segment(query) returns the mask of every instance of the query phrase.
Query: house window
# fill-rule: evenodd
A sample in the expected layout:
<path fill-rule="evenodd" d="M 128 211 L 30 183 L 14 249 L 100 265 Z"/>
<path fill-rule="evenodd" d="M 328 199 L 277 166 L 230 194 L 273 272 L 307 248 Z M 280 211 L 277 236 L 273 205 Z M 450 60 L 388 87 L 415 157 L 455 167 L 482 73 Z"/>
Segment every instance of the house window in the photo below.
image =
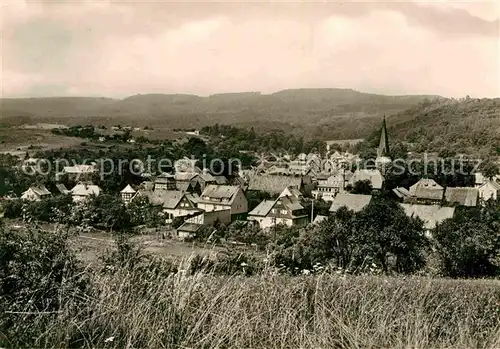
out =
<path fill-rule="evenodd" d="M 288 213 L 287 210 L 283 209 L 281 210 L 281 214 L 287 215 L 286 214 Z"/>
<path fill-rule="evenodd" d="M 273 208 L 271 211 L 272 213 L 276 213 L 276 209 Z"/>

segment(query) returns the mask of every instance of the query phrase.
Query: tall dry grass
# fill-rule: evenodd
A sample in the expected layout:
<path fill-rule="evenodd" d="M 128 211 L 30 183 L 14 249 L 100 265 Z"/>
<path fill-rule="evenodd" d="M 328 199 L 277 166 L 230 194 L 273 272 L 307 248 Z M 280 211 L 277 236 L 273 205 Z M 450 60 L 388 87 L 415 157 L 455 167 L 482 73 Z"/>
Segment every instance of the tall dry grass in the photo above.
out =
<path fill-rule="evenodd" d="M 93 278 L 94 292 L 90 295 L 77 297 L 59 314 L 20 315 L 16 338 L 8 338 L 8 346 L 112 348 L 500 348 L 500 282 L 484 280 L 471 281 L 418 278 L 397 278 L 370 276 L 347 276 L 326 274 L 313 276 L 288 277 L 265 271 L 262 275 L 250 277 L 223 277 L 200 272 L 192 274 L 182 271 L 168 275 L 149 271 L 147 275 L 129 271 L 125 268 L 106 274 L 95 274 Z"/>

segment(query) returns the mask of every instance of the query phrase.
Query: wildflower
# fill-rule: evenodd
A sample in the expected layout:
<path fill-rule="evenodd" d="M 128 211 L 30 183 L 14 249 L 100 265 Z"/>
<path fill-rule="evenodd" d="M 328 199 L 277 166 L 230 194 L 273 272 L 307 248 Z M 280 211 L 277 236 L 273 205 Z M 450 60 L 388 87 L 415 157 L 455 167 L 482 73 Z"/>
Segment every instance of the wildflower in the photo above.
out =
<path fill-rule="evenodd" d="M 160 329 L 156 332 L 159 334 L 160 334 L 164 333 L 164 329 Z"/>
<path fill-rule="evenodd" d="M 302 274 L 307 275 L 311 274 L 309 273 L 311 272 L 307 269 L 303 269 L 302 272 Z"/>
<path fill-rule="evenodd" d="M 112 336 L 107 338 L 103 341 L 106 343 L 115 341 L 114 340 L 114 336 Z"/>
<path fill-rule="evenodd" d="M 243 267 L 248 266 L 248 264 L 244 262 L 243 261 L 240 265 Z"/>

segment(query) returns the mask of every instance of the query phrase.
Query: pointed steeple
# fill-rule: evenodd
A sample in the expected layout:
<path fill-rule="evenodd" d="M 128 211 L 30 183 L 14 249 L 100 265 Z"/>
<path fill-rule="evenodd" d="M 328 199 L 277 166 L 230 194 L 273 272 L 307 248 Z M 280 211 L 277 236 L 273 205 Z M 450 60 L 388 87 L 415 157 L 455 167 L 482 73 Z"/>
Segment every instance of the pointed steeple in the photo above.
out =
<path fill-rule="evenodd" d="M 388 157 L 389 155 L 389 143 L 386 126 L 385 113 L 382 122 L 381 133 L 380 137 L 379 146 L 377 150 L 377 157 Z"/>

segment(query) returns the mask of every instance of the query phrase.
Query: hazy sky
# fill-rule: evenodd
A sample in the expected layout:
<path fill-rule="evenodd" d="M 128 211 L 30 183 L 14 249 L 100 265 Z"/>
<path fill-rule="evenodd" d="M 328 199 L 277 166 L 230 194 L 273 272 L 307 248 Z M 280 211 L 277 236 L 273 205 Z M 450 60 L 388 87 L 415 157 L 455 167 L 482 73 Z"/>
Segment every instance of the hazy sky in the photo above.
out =
<path fill-rule="evenodd" d="M 259 91 L 266 93 L 288 88 L 339 87 L 386 94 L 436 94 L 454 97 L 469 95 L 477 97 L 500 97 L 500 59 L 499 26 L 500 6 L 495 2 L 346 2 L 206 2 L 113 1 L 85 0 L 57 2 L 53 1 L 3 0 L 1 24 L 2 28 L 2 96 L 12 96 L 97 95 L 119 97 L 141 93 L 189 93 L 205 95 L 222 92 Z"/>

